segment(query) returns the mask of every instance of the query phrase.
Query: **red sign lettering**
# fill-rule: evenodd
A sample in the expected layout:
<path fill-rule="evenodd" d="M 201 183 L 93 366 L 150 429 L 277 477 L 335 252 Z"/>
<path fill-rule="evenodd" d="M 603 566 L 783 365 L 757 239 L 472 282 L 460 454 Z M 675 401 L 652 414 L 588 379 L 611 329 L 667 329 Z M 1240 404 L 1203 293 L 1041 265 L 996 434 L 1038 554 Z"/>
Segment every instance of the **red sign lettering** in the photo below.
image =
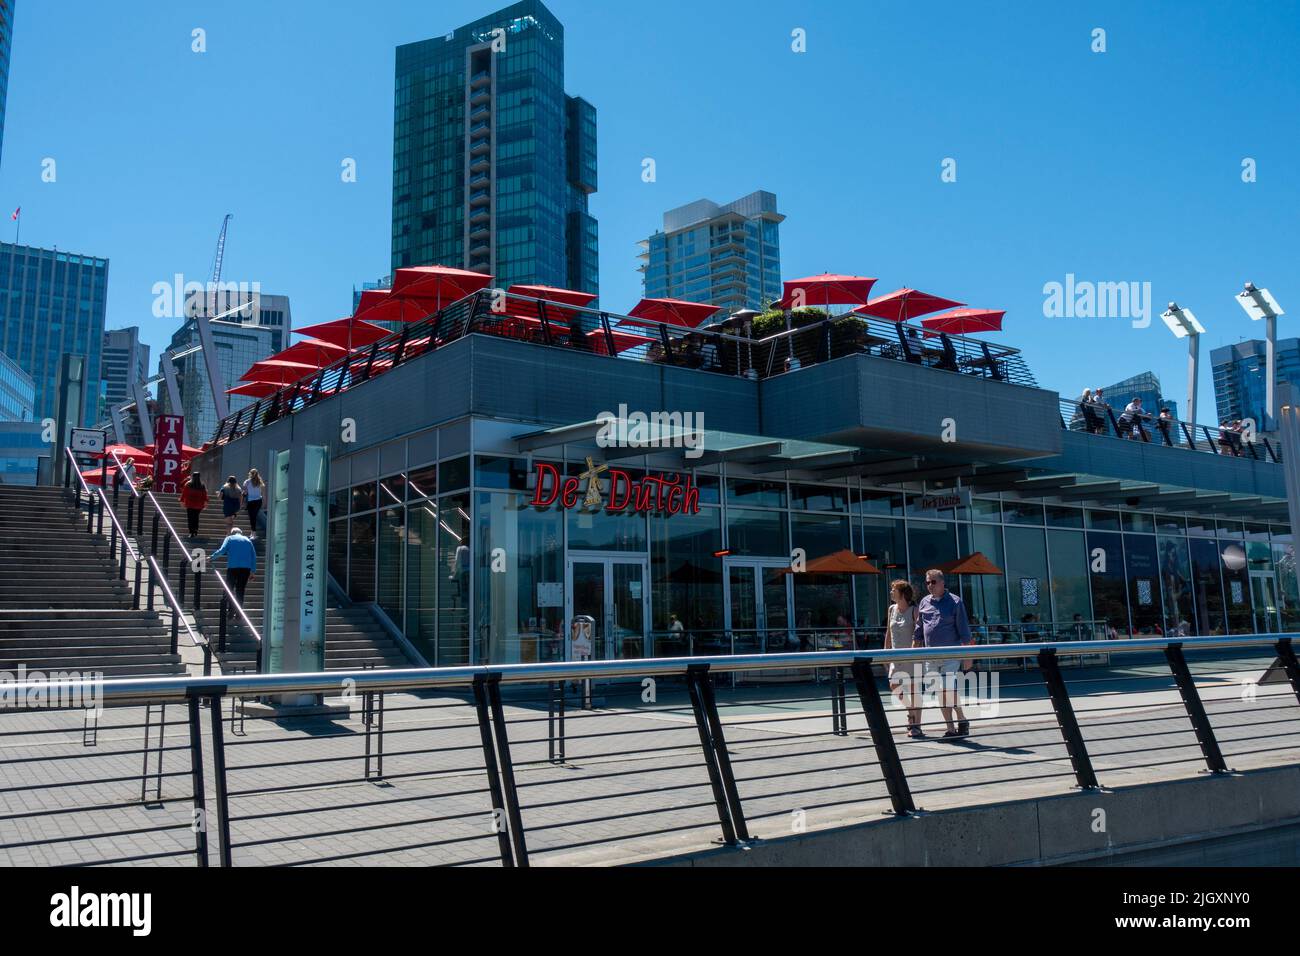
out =
<path fill-rule="evenodd" d="M 614 513 L 620 512 L 677 514 L 682 513 L 699 514 L 699 491 L 689 475 L 646 475 L 638 481 L 621 469 L 609 468 L 608 498 L 604 502 L 604 510 Z M 572 476 L 561 478 L 555 466 L 538 461 L 535 465 L 536 484 L 531 504 L 537 507 L 548 507 L 558 501 L 562 508 L 571 509 L 585 496 L 586 487 L 581 479 Z"/>

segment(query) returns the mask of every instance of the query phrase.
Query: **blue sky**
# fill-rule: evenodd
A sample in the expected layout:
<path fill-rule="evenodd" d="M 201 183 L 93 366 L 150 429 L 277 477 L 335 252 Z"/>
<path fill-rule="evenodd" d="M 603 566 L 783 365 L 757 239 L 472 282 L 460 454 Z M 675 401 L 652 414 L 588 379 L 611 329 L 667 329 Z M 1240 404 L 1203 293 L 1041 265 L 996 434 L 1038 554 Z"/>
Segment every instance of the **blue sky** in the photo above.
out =
<path fill-rule="evenodd" d="M 600 222 L 602 303 L 612 310 L 627 309 L 641 294 L 635 243 L 659 226 L 663 210 L 704 196 L 723 202 L 760 187 L 775 192 L 782 212 L 782 272 L 787 279 L 827 270 L 877 276 L 881 293 L 905 284 L 1007 312 L 1001 340 L 1021 347 L 1042 384 L 1069 394 L 1153 368 L 1170 398 L 1185 399 L 1186 355 L 1157 317 L 1170 298 L 1194 310 L 1206 327 L 1200 419 L 1213 416 L 1208 349 L 1263 333 L 1230 299 L 1246 278 L 1268 288 L 1300 317 L 1300 171 L 1298 2 L 999 3 L 751 0 L 671 0 L 650 4 L 552 0 L 550 6 L 566 27 L 566 88 L 598 108 L 600 188 L 590 206 Z M 146 0 L 118 5 L 79 0 L 18 0 L 0 181 L 0 206 L 23 208 L 21 240 L 110 258 L 109 328 L 138 323 L 155 349 L 166 342 L 174 322 L 151 317 L 152 285 L 177 273 L 206 280 L 221 218 L 232 213 L 224 276 L 290 296 L 297 326 L 346 314 L 353 285 L 388 272 L 394 46 L 443 33 L 504 3 L 375 0 L 363 6 L 332 0 Z M 1151 327 L 1136 330 L 1126 318 L 1046 318 L 1042 286 L 1071 272 L 1080 280 L 1150 282 L 1155 306 Z M 356 158 L 358 182 L 340 182 L 340 162 Z M 191 29 L 206 29 L 207 53 L 191 52 Z M 806 30 L 807 52 L 791 51 L 791 30 Z M 957 160 L 957 182 L 939 178 L 944 158 Z M 1106 53 L 1092 53 L 1092 30 L 1106 30 Z M 656 160 L 657 182 L 640 179 L 645 156 Z M 57 181 L 41 182 L 44 158 L 56 160 Z M 1241 181 L 1246 157 L 1257 162 L 1257 182 Z"/>

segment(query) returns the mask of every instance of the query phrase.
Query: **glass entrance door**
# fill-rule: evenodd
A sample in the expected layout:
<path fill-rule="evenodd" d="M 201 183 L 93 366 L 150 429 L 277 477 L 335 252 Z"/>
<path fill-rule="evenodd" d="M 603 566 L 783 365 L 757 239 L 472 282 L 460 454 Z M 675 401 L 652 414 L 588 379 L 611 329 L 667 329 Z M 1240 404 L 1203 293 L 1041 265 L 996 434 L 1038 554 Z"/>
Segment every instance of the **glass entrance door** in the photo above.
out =
<path fill-rule="evenodd" d="M 770 653 L 798 649 L 798 643 L 789 627 L 790 585 L 791 575 L 783 572 L 789 565 L 782 561 L 736 560 L 728 559 L 725 564 L 726 589 L 725 624 L 735 653 Z"/>
<path fill-rule="evenodd" d="M 1274 633 L 1280 631 L 1280 620 L 1276 597 L 1276 583 L 1272 572 L 1251 572 L 1250 576 L 1252 593 L 1252 600 L 1255 618 L 1254 629 L 1257 633 Z"/>
<path fill-rule="evenodd" d="M 566 634 L 572 632 L 571 625 L 576 615 L 592 617 L 592 658 L 600 659 L 639 658 L 648 656 L 649 614 L 647 561 L 643 559 L 603 556 L 570 557 L 567 562 Z M 571 649 L 566 656 L 572 659 Z"/>

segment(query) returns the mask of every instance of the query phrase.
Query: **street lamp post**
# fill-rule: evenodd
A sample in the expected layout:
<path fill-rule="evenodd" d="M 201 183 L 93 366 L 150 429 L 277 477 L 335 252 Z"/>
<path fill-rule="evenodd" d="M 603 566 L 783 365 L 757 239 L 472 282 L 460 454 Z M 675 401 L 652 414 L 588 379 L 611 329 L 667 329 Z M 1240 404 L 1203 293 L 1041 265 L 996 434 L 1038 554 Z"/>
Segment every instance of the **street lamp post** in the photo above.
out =
<path fill-rule="evenodd" d="M 1185 420 L 1194 427 L 1196 423 L 1196 400 L 1198 385 L 1199 359 L 1199 337 L 1205 330 L 1190 310 L 1181 308 L 1174 302 L 1170 302 L 1167 312 L 1162 313 L 1162 319 L 1176 338 L 1185 338 L 1189 339 L 1188 394 Z"/>
<path fill-rule="evenodd" d="M 1252 282 L 1246 282 L 1243 291 L 1236 296 L 1237 301 L 1253 320 L 1266 320 L 1266 368 L 1264 421 L 1261 425 L 1261 430 L 1270 431 L 1277 428 L 1276 382 L 1277 378 L 1276 361 L 1276 318 L 1285 313 L 1268 290 L 1256 288 Z"/>

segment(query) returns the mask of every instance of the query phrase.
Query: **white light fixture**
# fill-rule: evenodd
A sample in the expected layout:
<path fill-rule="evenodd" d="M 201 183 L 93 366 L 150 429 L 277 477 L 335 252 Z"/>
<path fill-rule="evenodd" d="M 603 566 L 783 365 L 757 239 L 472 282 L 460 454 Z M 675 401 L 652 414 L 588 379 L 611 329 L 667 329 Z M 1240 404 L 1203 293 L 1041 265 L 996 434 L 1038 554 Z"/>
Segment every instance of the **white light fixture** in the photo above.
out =
<path fill-rule="evenodd" d="M 1167 311 L 1161 314 L 1161 318 L 1176 338 L 1189 340 L 1188 397 L 1185 409 L 1185 420 L 1194 427 L 1196 423 L 1196 400 L 1199 366 L 1199 336 L 1204 333 L 1205 329 L 1190 310 L 1181 308 L 1174 302 L 1170 302 Z"/>
<path fill-rule="evenodd" d="M 1266 321 L 1266 337 L 1265 406 L 1262 430 L 1275 430 L 1277 421 L 1276 394 L 1276 319 L 1285 312 L 1267 289 L 1258 289 L 1249 281 L 1244 284 L 1244 290 L 1236 296 L 1237 302 L 1254 321 L 1262 320 Z"/>

